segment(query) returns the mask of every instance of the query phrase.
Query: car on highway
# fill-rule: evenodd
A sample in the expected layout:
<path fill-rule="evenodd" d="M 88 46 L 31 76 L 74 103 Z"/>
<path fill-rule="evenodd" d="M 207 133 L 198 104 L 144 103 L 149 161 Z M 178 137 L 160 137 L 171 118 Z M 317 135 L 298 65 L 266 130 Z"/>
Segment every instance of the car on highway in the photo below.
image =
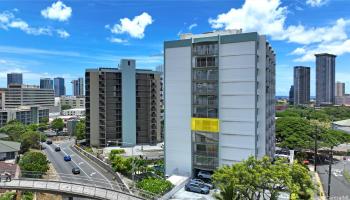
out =
<path fill-rule="evenodd" d="M 64 156 L 64 161 L 71 161 L 71 156 L 67 155 Z"/>
<path fill-rule="evenodd" d="M 75 174 L 80 174 L 80 168 L 79 167 L 75 167 L 73 168 L 72 169 L 72 173 Z"/>
<path fill-rule="evenodd" d="M 188 191 L 204 194 L 209 194 L 210 190 L 207 186 L 196 183 L 189 181 L 185 186 L 185 190 Z"/>
<path fill-rule="evenodd" d="M 204 171 L 199 171 L 198 176 L 197 174 L 198 178 L 205 179 L 211 179 L 211 175 L 210 172 Z"/>
<path fill-rule="evenodd" d="M 52 143 L 52 141 L 51 140 L 47 140 L 46 143 L 46 144 L 51 145 Z"/>
<path fill-rule="evenodd" d="M 56 147 L 55 150 L 57 152 L 61 151 L 61 148 L 60 147 Z"/>
<path fill-rule="evenodd" d="M 194 178 L 189 181 L 195 183 L 206 186 L 210 189 L 213 189 L 213 185 L 209 183 L 206 183 L 206 182 L 202 180 L 197 178 Z"/>

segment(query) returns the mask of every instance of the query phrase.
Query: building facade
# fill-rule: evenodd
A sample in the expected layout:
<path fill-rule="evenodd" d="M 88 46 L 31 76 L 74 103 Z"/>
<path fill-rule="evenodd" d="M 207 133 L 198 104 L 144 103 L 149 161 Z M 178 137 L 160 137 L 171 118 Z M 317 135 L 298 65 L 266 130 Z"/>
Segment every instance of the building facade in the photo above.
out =
<path fill-rule="evenodd" d="M 84 96 L 84 80 L 83 78 L 79 78 L 76 80 L 74 80 L 70 83 L 72 83 L 73 95 L 74 96 Z"/>
<path fill-rule="evenodd" d="M 10 84 L 21 85 L 23 84 L 23 77 L 22 73 L 11 73 L 7 74 L 7 86 L 12 85 Z"/>
<path fill-rule="evenodd" d="M 57 97 L 64 96 L 66 91 L 65 89 L 65 85 L 64 78 L 59 77 L 55 77 L 57 78 L 54 78 L 54 85 L 55 97 Z"/>
<path fill-rule="evenodd" d="M 15 109 L 8 109 L 0 110 L 0 127 L 4 126 L 8 122 L 12 120 L 16 120 L 26 125 L 33 124 L 37 124 L 41 122 L 44 118 L 49 118 L 49 109 L 47 108 L 33 106 L 33 107 L 26 106 L 22 106 Z"/>
<path fill-rule="evenodd" d="M 40 81 L 40 88 L 43 89 L 49 89 L 53 90 L 53 80 L 49 78 L 41 78 Z"/>
<path fill-rule="evenodd" d="M 343 95 L 345 96 L 336 96 L 335 99 L 335 104 L 338 105 L 350 106 L 350 95 L 348 94 Z"/>
<path fill-rule="evenodd" d="M 54 106 L 54 91 L 51 89 L 41 89 L 37 86 L 19 85 L 11 85 L 7 88 L 0 88 L 0 109 L 15 108 L 17 108 L 21 106 L 38 106 L 45 107 L 49 108 Z"/>
<path fill-rule="evenodd" d="M 72 108 L 85 108 L 85 97 L 83 96 L 61 96 L 60 99 L 60 104 L 61 106 L 68 105 Z"/>
<path fill-rule="evenodd" d="M 289 104 L 294 104 L 294 85 L 291 85 L 289 92 L 289 98 L 288 101 L 289 99 Z"/>
<path fill-rule="evenodd" d="M 85 95 L 86 117 L 86 125 L 87 143 L 93 146 L 103 147 L 115 145 L 154 144 L 160 141 L 160 96 L 159 92 L 160 84 L 160 76 L 158 72 L 147 70 L 140 70 L 135 68 L 136 64 L 135 60 L 122 60 L 118 68 L 109 68 L 87 69 L 85 75 L 86 97 Z"/>
<path fill-rule="evenodd" d="M 165 65 L 165 163 L 167 175 L 177 174 L 189 176 L 195 175 L 200 170 L 212 171 L 223 165 L 229 165 L 247 159 L 250 155 L 260 158 L 265 155 L 274 156 L 275 141 L 275 55 L 265 36 L 261 36 L 256 33 L 243 33 L 239 31 L 231 30 L 195 35 L 182 35 L 180 40 L 164 42 Z"/>
<path fill-rule="evenodd" d="M 335 102 L 335 60 L 336 56 L 331 54 L 323 53 L 321 54 L 316 54 L 316 106 L 329 105 L 333 105 Z"/>
<path fill-rule="evenodd" d="M 63 110 L 62 113 L 63 116 L 85 116 L 86 113 L 85 108 L 75 108 L 71 109 Z"/>
<path fill-rule="evenodd" d="M 294 105 L 306 105 L 310 103 L 310 67 L 299 66 L 295 66 L 297 67 L 294 67 L 294 96 L 293 94 L 294 100 Z"/>
<path fill-rule="evenodd" d="M 336 89 L 335 93 L 336 92 L 335 96 L 337 97 L 341 97 L 345 95 L 345 83 L 341 82 L 336 82 Z"/>

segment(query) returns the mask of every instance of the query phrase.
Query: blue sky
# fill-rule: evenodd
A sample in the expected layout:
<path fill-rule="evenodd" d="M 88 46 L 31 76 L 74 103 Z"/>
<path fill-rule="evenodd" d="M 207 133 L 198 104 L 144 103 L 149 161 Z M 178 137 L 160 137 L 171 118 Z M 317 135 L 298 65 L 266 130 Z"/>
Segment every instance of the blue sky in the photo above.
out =
<path fill-rule="evenodd" d="M 127 0 L 123 1 L 75 0 L 50 1 L 46 0 L 0 0 L 0 86 L 4 87 L 6 83 L 6 72 L 24 72 L 24 82 L 30 84 L 39 84 L 39 78 L 61 76 L 66 79 L 67 94 L 71 94 L 71 80 L 83 76 L 86 68 L 107 67 L 116 67 L 119 62 L 120 58 L 136 58 L 138 68 L 147 68 L 152 69 L 163 63 L 163 41 L 178 39 L 178 34 L 187 32 L 198 33 L 223 29 L 242 28 L 244 32 L 257 31 L 261 34 L 266 34 L 277 55 L 276 95 L 287 95 L 293 80 L 293 66 L 300 65 L 312 67 L 311 80 L 311 95 L 315 95 L 315 64 L 314 53 L 327 52 L 337 54 L 336 71 L 336 80 L 347 83 L 347 92 L 350 93 L 350 72 L 348 67 L 350 58 L 350 1 L 346 0 L 235 0 L 228 1 L 220 0 L 198 0 L 188 1 L 180 0 L 176 1 L 166 0 Z"/>

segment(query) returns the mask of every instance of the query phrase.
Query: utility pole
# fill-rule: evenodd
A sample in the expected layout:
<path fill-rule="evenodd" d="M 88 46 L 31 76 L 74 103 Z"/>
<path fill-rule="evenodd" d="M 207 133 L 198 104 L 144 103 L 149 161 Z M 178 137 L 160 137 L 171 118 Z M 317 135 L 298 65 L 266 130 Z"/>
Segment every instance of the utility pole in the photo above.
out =
<path fill-rule="evenodd" d="M 331 182 L 332 172 L 333 155 L 333 145 L 331 148 L 330 154 L 329 158 L 330 157 L 329 169 L 328 184 L 328 189 L 327 194 L 328 200 L 330 199 Z"/>
<path fill-rule="evenodd" d="M 317 125 L 316 125 L 315 140 L 314 159 L 314 172 L 317 173 L 317 157 L 318 143 L 317 138 L 318 140 L 318 135 L 319 129 Z"/>

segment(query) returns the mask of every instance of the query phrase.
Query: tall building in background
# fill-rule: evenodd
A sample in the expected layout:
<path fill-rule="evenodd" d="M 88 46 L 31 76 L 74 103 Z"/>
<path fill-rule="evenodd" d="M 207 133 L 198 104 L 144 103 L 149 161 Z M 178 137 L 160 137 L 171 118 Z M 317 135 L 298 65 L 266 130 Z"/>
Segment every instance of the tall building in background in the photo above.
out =
<path fill-rule="evenodd" d="M 265 37 L 255 33 L 242 33 L 236 29 L 227 31 L 219 31 L 196 35 L 189 34 L 181 35 L 181 40 L 169 41 L 164 42 L 165 65 L 165 157 L 166 175 L 178 174 L 188 176 L 195 175 L 200 170 L 212 171 L 221 166 L 236 163 L 253 156 L 260 158 L 266 155 L 273 156 L 275 147 L 275 53 Z"/>
<path fill-rule="evenodd" d="M 323 54 L 316 54 L 316 106 L 327 105 L 331 105 L 335 103 L 335 60 L 336 56 L 331 54 L 325 53 L 321 53 Z"/>
<path fill-rule="evenodd" d="M 54 91 L 51 89 L 40 89 L 39 86 L 25 85 L 11 85 L 7 88 L 0 88 L 0 100 L 1 104 L 0 105 L 0 109 L 13 109 L 17 108 L 21 106 L 37 106 L 50 108 L 54 107 Z"/>
<path fill-rule="evenodd" d="M 336 82 L 336 89 L 335 93 L 336 92 L 335 96 L 337 97 L 341 97 L 345 95 L 345 83 L 341 82 Z"/>
<path fill-rule="evenodd" d="M 10 84 L 22 85 L 23 83 L 23 77 L 22 73 L 8 73 L 7 76 L 7 86 L 12 85 Z"/>
<path fill-rule="evenodd" d="M 40 88 L 43 89 L 53 89 L 53 80 L 49 78 L 41 78 L 40 81 Z"/>
<path fill-rule="evenodd" d="M 73 95 L 74 96 L 84 96 L 84 80 L 83 78 L 79 78 L 76 80 L 74 80 L 70 83 L 72 83 Z"/>
<path fill-rule="evenodd" d="M 119 68 L 109 68 L 87 69 L 85 73 L 85 78 L 86 94 L 85 98 L 86 116 L 86 134 L 87 143 L 92 146 L 103 147 L 114 145 L 121 145 L 128 146 L 138 144 L 155 144 L 161 141 L 160 126 L 160 73 L 155 71 L 136 69 L 136 64 L 135 60 L 130 60 L 122 59 Z"/>
<path fill-rule="evenodd" d="M 56 77 L 55 79 L 54 77 L 54 86 L 55 96 L 57 97 L 64 96 L 65 94 L 65 85 L 64 78 L 60 77 Z"/>
<path fill-rule="evenodd" d="M 310 67 L 299 66 L 295 66 L 294 69 L 294 96 L 294 105 L 305 105 L 309 104 L 310 100 Z"/>
<path fill-rule="evenodd" d="M 294 104 L 294 85 L 291 85 L 289 92 L 289 104 Z"/>

